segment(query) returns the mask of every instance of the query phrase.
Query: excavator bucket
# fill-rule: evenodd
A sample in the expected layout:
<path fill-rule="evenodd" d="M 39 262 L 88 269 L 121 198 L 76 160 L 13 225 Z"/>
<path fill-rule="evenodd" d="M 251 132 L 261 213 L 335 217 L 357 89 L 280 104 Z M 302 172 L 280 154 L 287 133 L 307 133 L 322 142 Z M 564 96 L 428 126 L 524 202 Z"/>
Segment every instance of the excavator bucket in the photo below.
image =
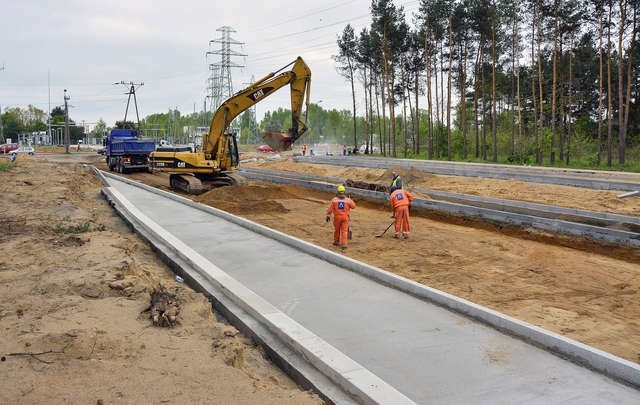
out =
<path fill-rule="evenodd" d="M 293 140 L 290 134 L 276 131 L 270 131 L 262 134 L 263 141 L 268 145 L 277 151 L 282 151 L 291 150 Z"/>

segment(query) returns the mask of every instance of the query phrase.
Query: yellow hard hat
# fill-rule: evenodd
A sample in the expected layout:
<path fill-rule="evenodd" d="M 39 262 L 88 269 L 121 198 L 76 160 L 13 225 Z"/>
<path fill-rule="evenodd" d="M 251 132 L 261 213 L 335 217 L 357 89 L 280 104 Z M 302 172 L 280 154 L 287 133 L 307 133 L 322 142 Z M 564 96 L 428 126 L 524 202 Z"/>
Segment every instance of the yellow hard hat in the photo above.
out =
<path fill-rule="evenodd" d="M 337 192 L 340 193 L 344 193 L 345 191 L 345 187 L 343 185 L 339 185 L 337 188 Z"/>

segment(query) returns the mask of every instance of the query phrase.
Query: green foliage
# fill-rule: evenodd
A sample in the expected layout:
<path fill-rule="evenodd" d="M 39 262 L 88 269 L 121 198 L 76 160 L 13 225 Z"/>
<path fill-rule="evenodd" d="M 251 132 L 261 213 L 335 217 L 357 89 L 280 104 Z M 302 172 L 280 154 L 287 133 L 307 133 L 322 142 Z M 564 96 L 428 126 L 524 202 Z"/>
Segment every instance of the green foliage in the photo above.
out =
<path fill-rule="evenodd" d="M 95 139 L 100 139 L 107 134 L 107 127 L 105 122 L 103 119 L 99 119 L 98 123 L 95 126 L 90 132 L 91 137 Z"/>
<path fill-rule="evenodd" d="M 78 224 L 68 223 L 71 221 L 69 217 L 64 217 L 53 229 L 54 232 L 60 234 L 77 234 L 89 232 L 91 231 L 90 222 L 88 221 L 84 221 Z"/>
<path fill-rule="evenodd" d="M 122 129 L 136 129 L 136 124 L 132 121 L 126 120 L 128 121 L 116 121 L 115 126 L 115 128 Z"/>

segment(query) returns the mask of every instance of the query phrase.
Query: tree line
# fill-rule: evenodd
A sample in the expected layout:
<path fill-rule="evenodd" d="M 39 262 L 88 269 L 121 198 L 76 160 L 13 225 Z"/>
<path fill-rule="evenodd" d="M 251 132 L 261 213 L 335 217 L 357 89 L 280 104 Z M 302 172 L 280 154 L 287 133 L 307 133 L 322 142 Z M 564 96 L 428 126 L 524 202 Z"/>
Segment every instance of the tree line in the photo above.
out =
<path fill-rule="evenodd" d="M 433 158 L 569 165 L 575 157 L 590 165 L 627 165 L 627 153 L 638 163 L 639 123 L 638 89 L 640 57 L 636 44 L 638 0 L 421 0 L 418 12 L 409 17 L 391 0 L 372 0 L 370 8 L 372 23 L 358 33 L 348 24 L 337 39 L 339 53 L 334 57 L 341 73 L 352 86 L 353 143 L 378 144 L 384 155 L 422 155 Z M 364 117 L 364 132 L 357 134 L 357 117 Z M 364 99 L 364 107 L 358 112 L 356 99 Z M 419 105 L 426 98 L 426 106 Z"/>
<path fill-rule="evenodd" d="M 4 109 L 0 115 L 0 143 L 4 143 L 8 138 L 15 142 L 27 134 L 42 132 L 46 132 L 49 127 L 47 122 L 50 117 L 50 124 L 53 130 L 63 128 L 65 123 L 65 115 L 64 110 L 60 107 L 53 108 L 48 118 L 47 112 L 29 104 L 26 108 L 14 107 Z M 76 125 L 75 121 L 69 119 L 69 128 L 70 142 L 74 144 L 86 137 L 83 126 Z M 63 139 L 62 136 L 59 137 L 51 136 L 61 143 Z"/>

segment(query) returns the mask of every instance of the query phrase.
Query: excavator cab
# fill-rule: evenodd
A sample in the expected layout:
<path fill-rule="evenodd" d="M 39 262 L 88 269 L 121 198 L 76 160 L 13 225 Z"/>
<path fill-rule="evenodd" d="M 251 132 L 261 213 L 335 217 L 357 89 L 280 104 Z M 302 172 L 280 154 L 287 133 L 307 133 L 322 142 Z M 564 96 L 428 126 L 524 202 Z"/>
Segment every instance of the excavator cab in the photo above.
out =
<path fill-rule="evenodd" d="M 233 168 L 237 168 L 239 164 L 239 153 L 237 144 L 237 140 L 236 133 L 229 134 L 228 150 L 227 154 L 230 159 L 231 167 Z"/>

